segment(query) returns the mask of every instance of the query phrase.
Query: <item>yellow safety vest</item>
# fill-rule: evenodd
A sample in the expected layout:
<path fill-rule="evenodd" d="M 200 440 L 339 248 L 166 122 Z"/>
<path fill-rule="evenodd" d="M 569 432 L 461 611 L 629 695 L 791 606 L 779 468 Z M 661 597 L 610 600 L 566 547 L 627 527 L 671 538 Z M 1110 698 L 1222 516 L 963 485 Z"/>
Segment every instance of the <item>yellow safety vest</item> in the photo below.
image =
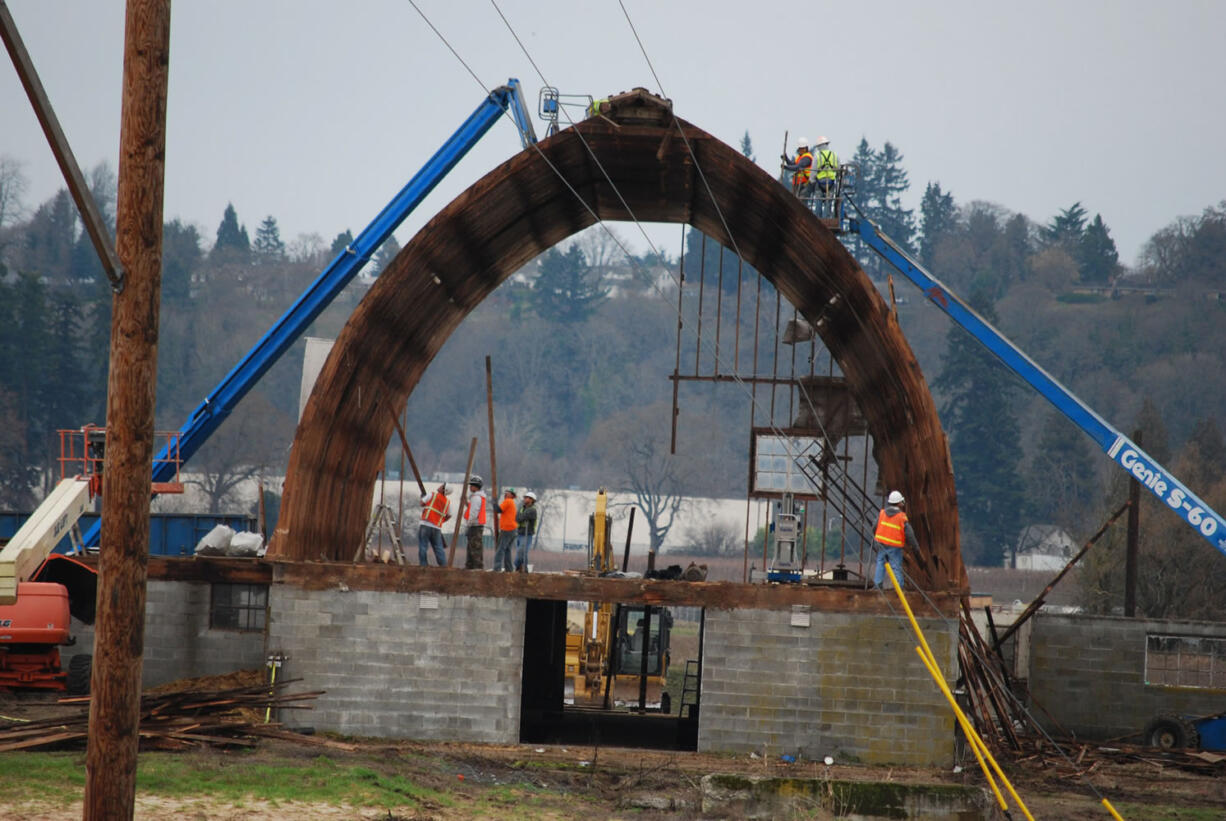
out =
<path fill-rule="evenodd" d="M 833 151 L 827 150 L 820 150 L 818 154 L 817 170 L 815 175 L 817 179 L 835 179 L 837 174 L 838 164 L 837 156 Z"/>

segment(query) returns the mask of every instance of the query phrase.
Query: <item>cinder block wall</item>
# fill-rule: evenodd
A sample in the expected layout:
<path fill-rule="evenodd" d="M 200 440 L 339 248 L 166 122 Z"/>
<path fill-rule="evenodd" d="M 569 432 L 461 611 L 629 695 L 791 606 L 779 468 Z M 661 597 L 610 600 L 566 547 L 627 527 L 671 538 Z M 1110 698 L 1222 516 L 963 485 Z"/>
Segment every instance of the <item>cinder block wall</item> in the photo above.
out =
<path fill-rule="evenodd" d="M 1221 712 L 1224 705 L 1221 690 L 1145 685 L 1145 659 L 1147 634 L 1207 637 L 1226 639 L 1226 624 L 1077 615 L 1067 616 L 1040 613 L 1034 617 L 1030 641 L 1029 684 L 1032 700 L 1043 707 L 1063 728 L 1087 739 L 1108 739 L 1141 732 L 1161 713 L 1203 715 Z M 1034 710 L 1035 716 L 1049 731 L 1057 731 L 1041 710 Z"/>
<path fill-rule="evenodd" d="M 518 743 L 519 737 L 525 610 L 525 600 L 347 590 L 310 591 L 275 583 L 270 592 L 269 651 L 288 654 L 281 675 L 303 679 L 302 688 L 327 691 L 310 711 L 284 711 L 281 718 L 287 724 L 362 736 L 501 743 Z"/>
<path fill-rule="evenodd" d="M 209 624 L 211 586 L 207 583 L 172 581 L 149 581 L 147 587 L 146 616 L 142 674 L 142 686 L 151 687 L 182 678 L 224 674 L 244 669 L 263 668 L 265 664 L 264 633 L 214 629 Z M 62 661 L 66 670 L 72 655 L 94 652 L 94 628 L 73 620 L 72 627 L 78 643 L 61 651 Z"/>
<path fill-rule="evenodd" d="M 953 764 L 955 718 L 915 652 L 916 641 L 908 623 L 900 617 L 808 612 L 808 626 L 794 626 L 792 612 L 756 610 L 706 611 L 698 750 L 705 752 L 757 752 L 772 756 L 799 753 L 809 759 L 830 755 L 840 760 L 925 766 L 949 766 Z M 923 619 L 921 626 L 948 682 L 954 679 L 957 623 Z"/>

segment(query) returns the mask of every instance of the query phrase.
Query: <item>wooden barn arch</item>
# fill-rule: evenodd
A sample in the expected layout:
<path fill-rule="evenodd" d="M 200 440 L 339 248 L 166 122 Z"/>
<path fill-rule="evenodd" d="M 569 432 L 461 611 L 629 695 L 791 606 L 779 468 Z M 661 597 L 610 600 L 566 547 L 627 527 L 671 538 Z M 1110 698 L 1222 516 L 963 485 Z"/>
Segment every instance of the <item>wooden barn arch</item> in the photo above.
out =
<path fill-rule="evenodd" d="M 730 248 L 729 229 L 746 261 L 763 274 L 812 323 L 839 364 L 868 424 L 884 484 L 904 491 L 923 550 L 908 569 L 926 589 L 964 591 L 968 586 L 959 551 L 955 488 L 946 439 L 921 371 L 894 317 L 872 283 L 834 235 L 777 181 L 734 149 L 675 115 L 658 99 L 639 89 L 606 102 L 605 116 L 588 119 L 507 160 L 457 197 L 401 250 L 360 303 L 339 336 L 308 401 L 293 443 L 278 526 L 268 556 L 280 560 L 351 560 L 367 524 L 373 487 L 397 413 L 446 339 L 488 294 L 535 256 L 599 220 L 687 223 Z"/>

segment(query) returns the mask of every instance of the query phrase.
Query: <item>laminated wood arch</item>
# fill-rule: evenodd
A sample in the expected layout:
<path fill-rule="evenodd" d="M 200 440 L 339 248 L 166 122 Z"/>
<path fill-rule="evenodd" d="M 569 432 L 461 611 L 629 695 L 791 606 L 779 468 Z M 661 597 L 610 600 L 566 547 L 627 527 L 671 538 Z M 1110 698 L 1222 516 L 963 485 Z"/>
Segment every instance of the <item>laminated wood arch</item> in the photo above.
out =
<path fill-rule="evenodd" d="M 730 248 L 729 229 L 744 258 L 768 279 L 812 323 L 839 364 L 872 432 L 883 483 L 904 490 L 923 550 L 909 570 L 927 589 L 966 590 L 967 582 L 959 552 L 955 488 L 946 440 L 922 373 L 894 317 L 871 282 L 833 234 L 778 182 L 734 149 L 674 115 L 664 103 L 638 89 L 606 102 L 603 117 L 591 118 L 507 160 L 455 199 L 406 245 L 365 296 L 339 336 L 310 397 L 292 447 L 280 519 L 269 556 L 285 560 L 349 560 L 363 537 L 374 484 L 397 413 L 442 345 L 470 311 L 510 275 L 544 251 L 599 219 L 687 223 Z"/>

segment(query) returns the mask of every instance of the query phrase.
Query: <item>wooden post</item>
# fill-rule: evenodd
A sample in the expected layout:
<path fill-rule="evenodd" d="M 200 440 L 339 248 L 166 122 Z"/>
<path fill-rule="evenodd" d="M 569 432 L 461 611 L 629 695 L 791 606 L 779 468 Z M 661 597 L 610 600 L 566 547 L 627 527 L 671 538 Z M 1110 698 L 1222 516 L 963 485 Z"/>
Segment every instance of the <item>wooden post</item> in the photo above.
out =
<path fill-rule="evenodd" d="M 401 443 L 403 451 L 408 459 L 420 492 L 423 497 L 427 495 L 426 489 L 422 480 L 417 466 L 413 457 L 402 427 L 396 413 L 392 412 L 393 421 Z"/>
<path fill-rule="evenodd" d="M 162 242 L 166 107 L 170 24 L 170 0 L 128 0 L 126 14 L 117 212 L 117 253 L 127 274 L 125 289 L 113 299 L 107 409 L 107 443 L 104 474 L 95 643 L 83 813 L 85 819 L 131 818 L 134 812 L 148 551 Z"/>
<path fill-rule="evenodd" d="M 455 549 L 459 539 L 463 514 L 467 498 L 467 489 L 472 473 L 472 469 L 478 438 L 472 436 L 464 481 L 462 486 L 453 534 L 453 539 L 448 552 L 447 567 L 453 567 Z"/>
<path fill-rule="evenodd" d="M 1124 604 L 1124 617 L 1135 617 L 1139 543 L 1139 522 L 1140 482 L 1133 477 L 1130 482 L 1126 546 Z M 1133 439 L 1138 446 L 1142 445 L 1142 430 L 1135 430 Z"/>
<path fill-rule="evenodd" d="M 485 358 L 488 421 L 490 446 L 491 480 L 490 486 L 497 506 L 501 499 L 497 478 L 496 459 L 495 432 L 492 387 L 492 370 L 491 359 L 488 354 Z M 498 531 L 495 526 L 494 530 L 496 539 Z"/>
<path fill-rule="evenodd" d="M 648 666 L 650 646 L 652 615 L 653 605 L 645 605 L 644 610 L 644 621 L 641 645 L 641 650 L 639 684 L 639 712 L 646 712 Z"/>
<path fill-rule="evenodd" d="M 636 508 L 632 506 L 630 510 L 627 532 L 622 565 L 621 569 L 624 574 L 628 569 L 628 562 L 630 551 L 632 534 Z"/>

